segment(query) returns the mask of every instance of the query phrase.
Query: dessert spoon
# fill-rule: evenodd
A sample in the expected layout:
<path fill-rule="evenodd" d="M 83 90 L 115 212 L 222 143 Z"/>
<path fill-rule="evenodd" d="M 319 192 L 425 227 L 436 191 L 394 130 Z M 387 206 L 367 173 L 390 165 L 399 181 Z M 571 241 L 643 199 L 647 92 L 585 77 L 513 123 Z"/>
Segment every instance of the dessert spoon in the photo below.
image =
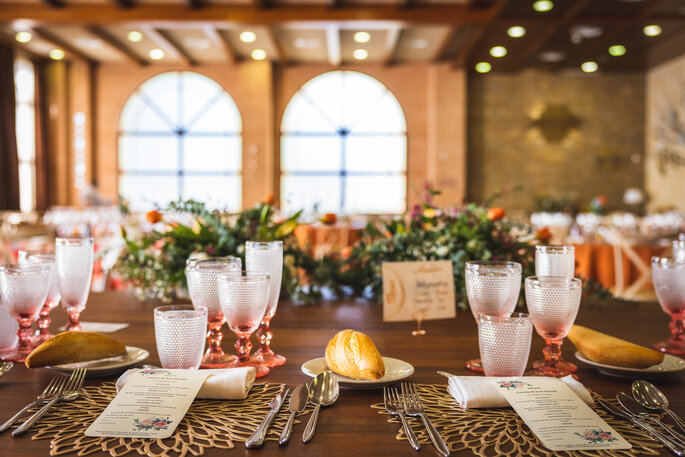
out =
<path fill-rule="evenodd" d="M 668 408 L 669 402 L 665 394 L 652 384 L 643 380 L 638 380 L 633 382 L 632 387 L 632 393 L 637 402 L 649 409 L 659 410 L 668 413 L 678 426 L 683 433 L 685 433 L 685 421 L 674 412 Z"/>

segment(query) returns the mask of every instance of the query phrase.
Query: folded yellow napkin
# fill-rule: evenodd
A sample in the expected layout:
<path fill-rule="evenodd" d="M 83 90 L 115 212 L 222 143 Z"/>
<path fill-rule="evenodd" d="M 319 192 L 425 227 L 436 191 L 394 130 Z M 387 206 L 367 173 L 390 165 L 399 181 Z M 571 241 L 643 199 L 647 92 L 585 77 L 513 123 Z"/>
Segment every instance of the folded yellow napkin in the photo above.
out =
<path fill-rule="evenodd" d="M 494 384 L 490 382 L 490 378 L 479 376 L 460 376 L 444 373 L 448 378 L 448 391 L 458 404 L 464 408 L 494 408 L 507 407 L 510 405 L 505 398 L 498 390 Z M 590 393 L 583 385 L 571 376 L 567 376 L 559 379 L 566 384 L 587 404 L 593 404 L 594 402 Z"/>
<path fill-rule="evenodd" d="M 234 368 L 203 370 L 212 374 L 205 380 L 196 397 L 202 399 L 245 399 L 251 388 L 255 379 L 255 369 L 251 367 Z M 128 370 L 120 376 L 116 382 L 117 393 L 123 388 L 130 376 L 144 369 L 137 368 Z"/>

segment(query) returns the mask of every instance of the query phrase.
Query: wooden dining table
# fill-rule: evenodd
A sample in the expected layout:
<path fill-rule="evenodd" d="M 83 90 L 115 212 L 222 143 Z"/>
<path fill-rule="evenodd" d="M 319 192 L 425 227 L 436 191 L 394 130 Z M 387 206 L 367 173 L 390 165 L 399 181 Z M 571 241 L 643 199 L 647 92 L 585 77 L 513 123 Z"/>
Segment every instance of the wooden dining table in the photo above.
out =
<path fill-rule="evenodd" d="M 408 361 L 416 370 L 409 380 L 419 383 L 446 384 L 446 379 L 437 374 L 437 369 L 460 375 L 473 375 L 465 367 L 466 361 L 478 355 L 477 330 L 472 313 L 460 311 L 455 319 L 424 322 L 425 336 L 411 336 L 415 323 L 382 322 L 382 305 L 366 300 L 344 299 L 303 305 L 282 301 L 272 325 L 274 335 L 272 346 L 277 352 L 287 357 L 286 365 L 275 369 L 260 381 L 286 384 L 293 387 L 310 379 L 301 372 L 301 365 L 310 359 L 323 356 L 326 343 L 338 331 L 349 327 L 371 335 L 382 355 Z M 234 449 L 207 449 L 206 456 L 282 456 L 348 456 L 354 454 L 361 456 L 438 455 L 429 444 L 416 453 L 407 442 L 395 439 L 399 427 L 369 405 L 383 401 L 382 390 L 354 390 L 342 389 L 338 401 L 332 406 L 322 409 L 315 437 L 311 443 L 302 445 L 300 437 L 305 425 L 297 424 L 291 442 L 282 448 L 270 440 L 259 450 L 248 450 L 239 442 Z M 577 320 L 579 324 L 645 345 L 667 337 L 668 318 L 656 303 L 596 302 L 583 300 Z M 92 293 L 81 320 L 96 322 L 126 322 L 130 326 L 111 335 L 128 345 L 143 348 L 151 352 L 147 364 L 159 365 L 153 330 L 153 304 L 138 301 L 132 295 L 120 292 Z M 36 397 L 55 374 L 50 368 L 29 369 L 17 363 L 12 371 L 0 378 L 0 423 Z M 611 377 L 601 374 L 591 367 L 579 363 L 578 376 L 585 386 L 603 396 L 612 398 L 620 391 L 629 392 L 632 380 Z M 48 440 L 32 440 L 29 434 L 15 439 L 7 432 L 0 435 L 0 456 L 48 456 L 50 451 Z M 651 380 L 669 396 L 673 410 L 685 416 L 685 371 Z M 542 339 L 534 334 L 530 360 L 541 359 Z M 57 308 L 53 313 L 53 330 L 65 322 L 63 310 Z M 235 338 L 225 326 L 224 349 L 231 352 Z M 567 340 L 563 347 L 564 358 L 575 361 L 573 345 Z M 116 377 L 87 379 L 86 385 L 96 385 Z M 467 450 L 452 455 L 474 455 Z M 671 455 L 662 448 L 661 455 Z"/>

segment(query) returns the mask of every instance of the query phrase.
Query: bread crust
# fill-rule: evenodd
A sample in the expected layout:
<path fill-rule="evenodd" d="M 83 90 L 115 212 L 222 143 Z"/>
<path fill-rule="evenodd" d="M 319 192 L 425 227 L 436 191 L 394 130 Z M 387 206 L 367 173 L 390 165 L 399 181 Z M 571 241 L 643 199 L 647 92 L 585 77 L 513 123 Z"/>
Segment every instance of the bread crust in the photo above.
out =
<path fill-rule="evenodd" d="M 32 368 L 82 362 L 123 355 L 127 352 L 124 344 L 110 337 L 94 332 L 75 332 L 71 331 L 58 334 L 48 339 L 29 354 L 25 361 L 27 367 Z"/>
<path fill-rule="evenodd" d="M 329 342 L 325 352 L 325 359 L 328 367 L 334 372 L 351 378 L 375 380 L 382 378 L 385 373 L 385 366 L 382 358 L 371 338 L 365 334 L 349 329 L 338 332 Z"/>
<path fill-rule="evenodd" d="M 568 337 L 583 355 L 594 362 L 610 365 L 629 368 L 646 368 L 661 363 L 664 358 L 664 354 L 660 352 L 608 335 L 593 330 L 579 325 L 574 325 L 568 333 Z"/>

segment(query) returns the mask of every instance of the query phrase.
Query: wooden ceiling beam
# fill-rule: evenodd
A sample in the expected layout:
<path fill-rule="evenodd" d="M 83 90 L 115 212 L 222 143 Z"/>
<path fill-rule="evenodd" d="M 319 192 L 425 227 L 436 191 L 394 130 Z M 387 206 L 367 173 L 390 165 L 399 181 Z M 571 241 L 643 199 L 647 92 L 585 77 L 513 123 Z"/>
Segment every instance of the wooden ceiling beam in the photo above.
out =
<path fill-rule="evenodd" d="M 135 4 L 134 0 L 110 0 L 114 3 L 113 4 L 120 8 L 127 9 L 127 8 L 131 8 L 136 5 Z"/>
<path fill-rule="evenodd" d="M 101 27 L 92 25 L 84 26 L 88 32 L 109 45 L 111 47 L 117 50 L 119 54 L 120 54 L 129 61 L 138 65 L 143 66 L 147 65 L 148 61 L 133 51 L 125 44 L 116 37 Z"/>
<path fill-rule="evenodd" d="M 63 50 L 68 54 L 84 61 L 90 64 L 97 64 L 97 62 L 91 57 L 83 52 L 42 27 L 33 27 L 32 32 L 38 37 L 54 46 Z"/>
<path fill-rule="evenodd" d="M 266 26 L 266 32 L 267 38 L 274 52 L 273 59 L 280 63 L 288 63 L 288 58 L 280 42 L 277 38 L 276 30 L 274 26 Z"/>
<path fill-rule="evenodd" d="M 455 57 L 454 66 L 458 68 L 462 68 L 466 65 L 472 51 L 477 45 L 486 30 L 486 25 L 478 25 L 472 29 L 458 50 Z M 496 20 L 506 5 L 508 4 L 509 0 L 497 0 L 489 10 L 492 22 Z M 472 1 L 469 5 L 473 7 L 476 2 Z"/>
<path fill-rule="evenodd" d="M 391 65 L 393 62 L 400 38 L 402 31 L 400 27 L 396 27 L 386 31 L 384 43 L 383 48 L 383 54 L 381 58 L 381 63 L 384 65 Z"/>
<path fill-rule="evenodd" d="M 238 59 L 236 53 L 229 42 L 224 35 L 217 30 L 215 26 L 209 25 L 205 25 L 201 28 L 205 34 L 215 46 L 219 47 L 223 52 L 227 62 L 231 64 L 236 63 Z"/>
<path fill-rule="evenodd" d="M 340 67 L 342 60 L 342 55 L 340 35 L 340 29 L 335 25 L 330 25 L 325 28 L 328 62 L 333 67 Z"/>
<path fill-rule="evenodd" d="M 50 8 L 62 8 L 66 5 L 65 4 L 63 0 L 42 0 L 43 4 Z"/>
<path fill-rule="evenodd" d="M 46 60 L 49 58 L 47 56 L 39 54 L 29 49 L 25 44 L 17 42 L 14 38 L 8 36 L 3 33 L 0 33 L 0 43 L 3 43 L 7 46 L 16 50 L 17 54 L 23 54 L 27 56 L 33 60 L 38 61 Z"/>
<path fill-rule="evenodd" d="M 205 4 L 204 0 L 184 0 L 185 3 L 188 8 L 194 9 L 198 9 L 202 8 L 206 5 Z"/>
<path fill-rule="evenodd" d="M 140 29 L 161 47 L 165 52 L 179 59 L 184 65 L 191 66 L 195 66 L 196 62 L 167 31 L 150 26 L 144 26 Z"/>
<path fill-rule="evenodd" d="M 435 51 L 429 59 L 429 61 L 435 62 L 439 61 L 446 51 L 452 42 L 454 38 L 457 34 L 458 28 L 456 27 L 449 27 L 445 32 L 439 40 L 439 42 L 435 49 Z"/>

